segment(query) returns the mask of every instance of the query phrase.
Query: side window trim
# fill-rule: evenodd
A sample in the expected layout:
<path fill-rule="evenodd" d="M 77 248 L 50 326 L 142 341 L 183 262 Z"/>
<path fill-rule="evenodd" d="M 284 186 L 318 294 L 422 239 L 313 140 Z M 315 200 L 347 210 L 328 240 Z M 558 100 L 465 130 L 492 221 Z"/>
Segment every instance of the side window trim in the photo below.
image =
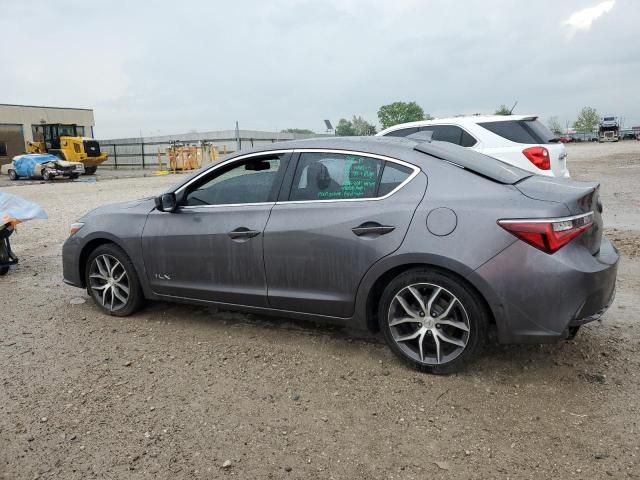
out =
<path fill-rule="evenodd" d="M 194 209 L 245 206 L 273 205 L 277 202 L 279 193 L 282 188 L 285 175 L 290 168 L 293 150 L 276 150 L 272 151 L 266 151 L 243 155 L 238 156 L 213 165 L 199 175 L 177 188 L 174 192 L 178 198 L 179 208 L 189 210 Z M 258 159 L 261 157 L 271 157 L 275 155 L 282 155 L 281 161 L 286 163 L 284 172 L 279 172 L 271 193 L 272 199 L 265 202 L 236 203 L 209 205 L 182 205 L 183 202 L 190 186 L 201 181 L 207 182 L 214 178 L 216 171 L 222 170 L 226 170 L 226 167 L 233 167 L 233 165 L 251 159 Z"/>
<path fill-rule="evenodd" d="M 401 189 L 412 180 L 420 173 L 421 169 L 413 164 L 389 157 L 381 155 L 364 152 L 347 150 L 335 149 L 310 148 L 308 149 L 297 149 L 293 150 L 290 160 L 290 164 L 295 164 L 295 168 L 292 168 L 292 173 L 288 187 L 281 190 L 288 190 L 283 200 L 279 198 L 276 202 L 277 205 L 290 204 L 323 203 L 348 202 L 377 201 L 383 200 L 391 196 Z M 383 161 L 381 172 L 377 181 L 376 194 L 377 195 L 380 185 L 382 173 L 387 162 L 395 163 L 411 169 L 412 173 L 399 185 L 386 195 L 373 197 L 361 198 L 337 199 L 290 200 L 288 200 L 293 186 L 293 180 L 299 164 L 302 153 L 325 153 L 362 156 Z"/>
<path fill-rule="evenodd" d="M 276 202 L 287 201 L 291 193 L 293 187 L 293 183 L 298 166 L 301 155 L 299 151 L 292 151 L 288 163 Z"/>
<path fill-rule="evenodd" d="M 378 176 L 376 182 L 375 191 L 375 195 L 374 199 L 379 197 L 379 193 L 380 187 L 386 166 L 388 162 L 389 161 L 385 160 L 383 161 L 382 162 L 380 172 Z"/>

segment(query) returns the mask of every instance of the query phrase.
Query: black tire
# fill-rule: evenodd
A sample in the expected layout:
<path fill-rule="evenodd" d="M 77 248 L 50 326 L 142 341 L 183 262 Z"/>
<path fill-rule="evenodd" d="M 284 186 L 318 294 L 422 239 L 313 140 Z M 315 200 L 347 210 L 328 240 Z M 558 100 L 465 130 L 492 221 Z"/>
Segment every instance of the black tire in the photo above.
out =
<path fill-rule="evenodd" d="M 96 173 L 98 167 L 96 166 L 92 166 L 94 167 L 85 167 L 85 175 L 92 175 Z"/>
<path fill-rule="evenodd" d="M 10 259 L 9 255 L 6 249 L 4 244 L 5 240 L 4 239 L 0 239 L 0 252 L 0 261 L 4 262 L 8 262 Z M 10 267 L 8 266 L 2 266 L 4 267 L 0 267 L 0 276 L 2 276 L 6 275 L 9 271 Z"/>
<path fill-rule="evenodd" d="M 459 371 L 477 355 L 486 342 L 489 320 L 489 316 L 482 300 L 472 288 L 456 276 L 442 270 L 419 268 L 404 272 L 389 283 L 383 292 L 378 308 L 378 316 L 379 326 L 390 349 L 403 361 L 421 372 L 446 375 Z M 440 340 L 442 350 L 451 347 L 454 351 L 463 348 L 455 357 L 441 363 L 431 363 L 411 356 L 411 352 L 417 353 L 412 348 L 411 341 L 403 343 L 403 349 L 394 338 L 391 328 L 398 329 L 405 326 L 390 326 L 389 322 L 393 314 L 390 309 L 397 294 L 417 284 L 433 287 L 434 292 L 440 286 L 442 294 L 445 298 L 434 301 L 431 312 L 420 312 L 421 316 L 437 314 L 441 314 L 446 307 L 440 307 L 438 303 L 454 297 L 458 303 L 450 301 L 454 306 L 452 310 L 453 315 L 464 315 L 464 322 L 455 322 L 458 324 L 466 322 L 468 331 L 464 332 L 456 327 L 438 324 L 436 318 L 429 318 L 434 328 L 450 337 L 450 332 L 458 332 L 463 338 L 460 342 L 467 341 L 465 346 L 457 348 Z M 424 337 L 435 348 L 435 333 L 425 332 L 429 335 Z M 416 324 L 412 321 L 406 328 L 413 329 Z M 423 347 L 428 350 L 431 345 L 423 343 Z M 427 319 L 418 319 L 426 325 Z"/>
<path fill-rule="evenodd" d="M 42 176 L 45 181 L 53 181 L 55 177 L 55 176 L 50 170 L 46 169 L 45 168 L 42 172 Z"/>
<path fill-rule="evenodd" d="M 11 169 L 8 172 L 9 179 L 12 181 L 15 181 L 19 179 L 19 177 L 16 172 L 15 170 Z"/>
<path fill-rule="evenodd" d="M 88 294 L 92 297 L 98 306 L 105 312 L 111 315 L 120 317 L 129 316 L 138 310 L 144 304 L 144 297 L 136 271 L 134 266 L 127 254 L 118 246 L 114 244 L 103 244 L 91 252 L 87 260 L 85 267 L 85 280 Z M 103 255 L 105 255 L 115 258 L 123 266 L 127 276 L 128 282 L 129 294 L 126 303 L 121 307 L 113 310 L 104 305 L 100 296 L 91 286 L 90 272 L 95 259 Z"/>
<path fill-rule="evenodd" d="M 77 173 L 72 173 L 74 174 L 70 174 L 69 177 L 70 179 L 75 180 L 73 179 L 77 179 L 79 178 L 79 174 Z"/>

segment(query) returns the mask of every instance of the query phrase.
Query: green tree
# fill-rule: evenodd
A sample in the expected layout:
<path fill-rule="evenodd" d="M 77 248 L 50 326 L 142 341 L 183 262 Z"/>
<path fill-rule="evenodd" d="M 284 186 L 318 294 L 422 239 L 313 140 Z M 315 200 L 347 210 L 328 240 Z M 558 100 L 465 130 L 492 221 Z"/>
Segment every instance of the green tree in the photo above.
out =
<path fill-rule="evenodd" d="M 308 129 L 292 128 L 287 128 L 289 129 L 282 130 L 281 133 L 304 134 L 314 134 L 313 130 Z"/>
<path fill-rule="evenodd" d="M 496 115 L 511 115 L 511 109 L 508 109 L 510 108 L 503 104 L 493 113 Z"/>
<path fill-rule="evenodd" d="M 430 116 L 425 116 L 424 110 L 415 102 L 394 102 L 380 107 L 377 114 L 381 125 L 383 129 L 402 123 L 423 120 L 426 118 L 430 119 Z"/>
<path fill-rule="evenodd" d="M 577 119 L 574 123 L 574 127 L 578 132 L 585 133 L 591 133 L 595 130 L 599 123 L 600 119 L 598 112 L 594 108 L 590 107 L 583 107 L 579 114 Z"/>
<path fill-rule="evenodd" d="M 336 135 L 341 136 L 353 136 L 357 135 L 353 125 L 349 120 L 343 118 L 339 120 L 335 130 Z"/>
<path fill-rule="evenodd" d="M 376 127 L 365 120 L 362 117 L 354 115 L 351 123 L 356 135 L 362 136 L 366 136 L 375 135 L 376 131 Z"/>
<path fill-rule="evenodd" d="M 548 119 L 547 124 L 549 129 L 551 130 L 554 135 L 558 136 L 562 134 L 563 132 L 563 128 L 561 124 L 556 116 L 552 116 Z"/>

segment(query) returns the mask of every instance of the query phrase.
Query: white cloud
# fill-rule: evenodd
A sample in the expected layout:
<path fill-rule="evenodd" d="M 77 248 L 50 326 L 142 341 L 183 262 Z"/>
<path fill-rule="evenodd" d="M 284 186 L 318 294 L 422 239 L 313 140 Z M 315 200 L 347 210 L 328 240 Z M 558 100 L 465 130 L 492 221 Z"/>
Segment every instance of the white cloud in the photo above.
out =
<path fill-rule="evenodd" d="M 607 0 L 596 5 L 574 12 L 568 19 L 563 22 L 563 24 L 568 26 L 574 30 L 589 30 L 591 27 L 594 21 L 611 10 L 615 4 L 615 0 Z"/>

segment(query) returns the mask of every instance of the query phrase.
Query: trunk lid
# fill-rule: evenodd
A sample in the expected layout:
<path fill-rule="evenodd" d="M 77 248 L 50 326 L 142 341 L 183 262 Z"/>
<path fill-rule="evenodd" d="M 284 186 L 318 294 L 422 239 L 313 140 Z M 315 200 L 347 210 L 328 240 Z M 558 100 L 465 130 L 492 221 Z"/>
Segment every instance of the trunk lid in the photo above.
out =
<path fill-rule="evenodd" d="M 581 182 L 568 179 L 539 176 L 532 176 L 514 185 L 522 194 L 532 199 L 555 202 L 564 204 L 569 211 L 568 216 L 578 215 L 593 212 L 593 226 L 574 241 L 584 244 L 594 256 L 599 252 L 603 229 L 602 214 L 602 204 L 599 198 L 599 183 L 593 182 Z"/>

